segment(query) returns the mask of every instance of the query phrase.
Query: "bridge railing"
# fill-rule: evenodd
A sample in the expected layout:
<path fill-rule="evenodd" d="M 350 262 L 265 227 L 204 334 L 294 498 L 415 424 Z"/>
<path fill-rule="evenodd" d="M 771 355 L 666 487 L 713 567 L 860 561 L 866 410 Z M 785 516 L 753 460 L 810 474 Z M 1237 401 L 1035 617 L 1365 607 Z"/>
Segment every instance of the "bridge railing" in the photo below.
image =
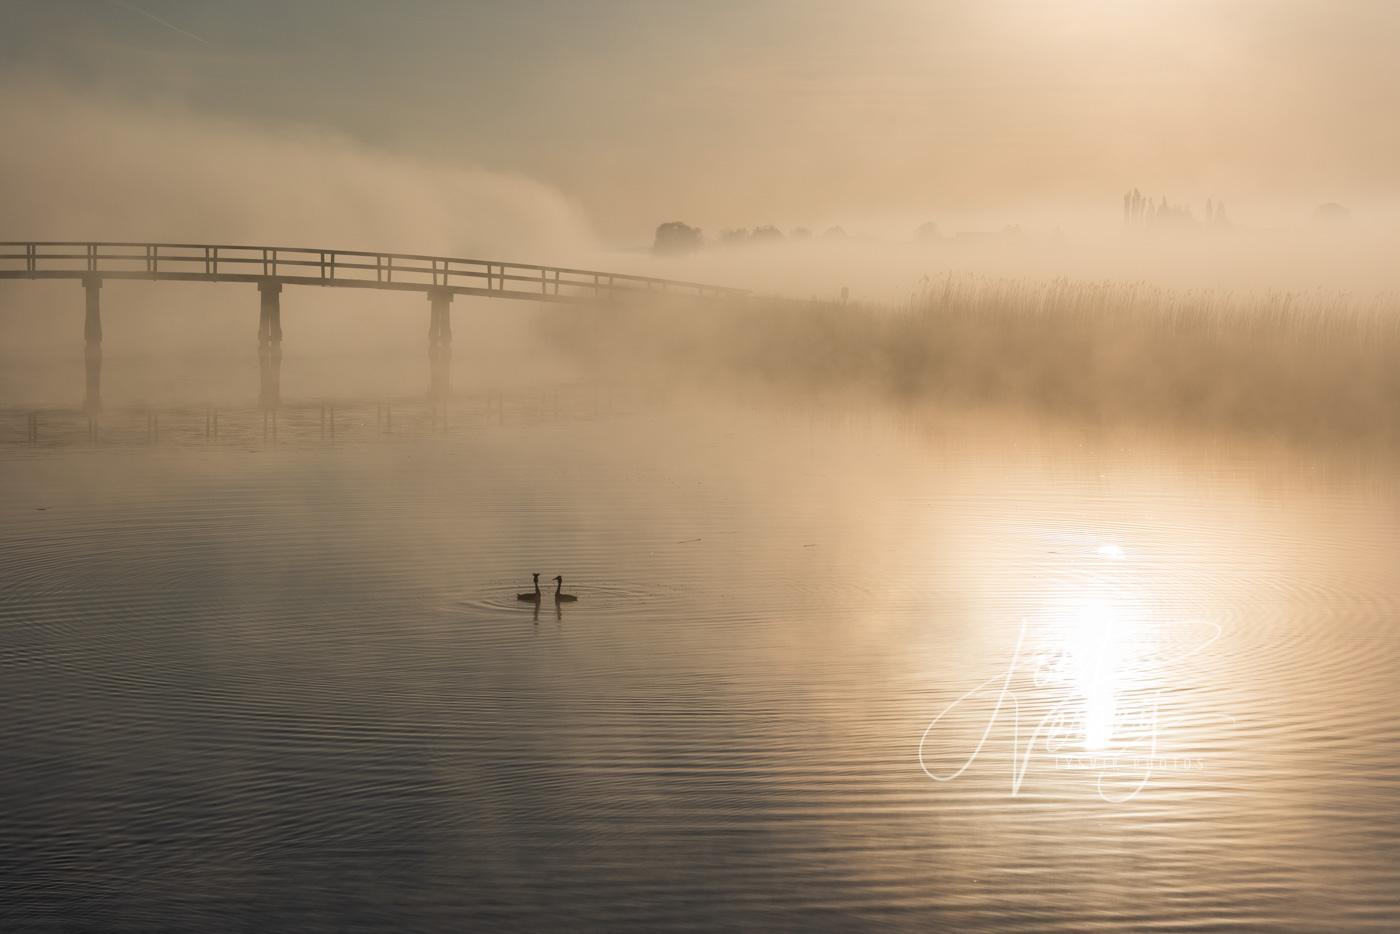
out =
<path fill-rule="evenodd" d="M 93 275 L 126 278 L 175 279 L 213 281 L 273 279 L 292 283 L 396 289 L 447 289 L 496 293 L 513 297 L 539 297 L 545 300 L 603 298 L 622 292 L 658 292 L 710 297 L 739 296 L 745 291 L 692 282 L 581 269 L 425 255 L 287 247 L 169 243 L 42 241 L 0 241 L 0 276 L 7 278 L 76 278 Z"/>

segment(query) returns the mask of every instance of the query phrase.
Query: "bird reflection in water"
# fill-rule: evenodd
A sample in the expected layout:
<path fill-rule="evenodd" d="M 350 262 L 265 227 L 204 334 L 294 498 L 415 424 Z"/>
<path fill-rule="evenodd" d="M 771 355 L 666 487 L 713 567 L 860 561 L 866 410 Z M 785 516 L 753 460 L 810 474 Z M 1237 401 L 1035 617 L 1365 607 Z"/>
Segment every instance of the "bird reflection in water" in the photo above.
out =
<path fill-rule="evenodd" d="M 532 610 L 532 620 L 537 625 L 539 621 L 541 602 L 534 602 Z M 556 602 L 555 607 L 556 622 L 562 624 L 562 608 L 560 604 Z"/>

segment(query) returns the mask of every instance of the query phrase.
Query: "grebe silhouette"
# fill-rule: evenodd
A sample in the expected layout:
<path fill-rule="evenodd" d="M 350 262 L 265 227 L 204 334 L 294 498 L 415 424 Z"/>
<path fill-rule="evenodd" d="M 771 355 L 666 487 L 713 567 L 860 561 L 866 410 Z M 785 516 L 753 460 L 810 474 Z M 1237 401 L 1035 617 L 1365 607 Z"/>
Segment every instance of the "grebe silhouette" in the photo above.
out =
<path fill-rule="evenodd" d="M 518 601 L 522 601 L 535 603 L 539 603 L 541 599 L 541 594 L 538 581 L 539 575 L 538 571 L 532 574 L 534 587 L 533 592 L 518 593 L 516 597 Z"/>
<path fill-rule="evenodd" d="M 576 595 L 562 593 L 562 576 L 557 576 L 553 579 L 557 582 L 556 591 L 554 597 L 556 602 L 573 602 L 579 600 Z"/>

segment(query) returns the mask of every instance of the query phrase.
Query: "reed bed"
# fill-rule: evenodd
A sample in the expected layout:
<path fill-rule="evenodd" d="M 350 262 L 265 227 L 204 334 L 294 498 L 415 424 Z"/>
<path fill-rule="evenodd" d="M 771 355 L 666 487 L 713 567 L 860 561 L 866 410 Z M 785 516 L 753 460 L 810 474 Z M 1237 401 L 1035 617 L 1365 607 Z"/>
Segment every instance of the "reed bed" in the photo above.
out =
<path fill-rule="evenodd" d="M 1044 282 L 951 275 L 925 283 L 900 307 L 752 298 L 731 304 L 623 307 L 554 320 L 553 331 L 576 353 L 613 373 L 621 369 L 647 370 L 650 377 L 737 378 L 810 391 L 871 390 L 904 398 L 929 398 L 957 404 L 1029 406 L 1073 417 L 1153 419 L 1309 434 L 1400 435 L 1400 302 L 1394 294 L 1365 298 L 1327 291 L 1242 293 L 1167 289 L 1143 283 L 1054 281 Z"/>

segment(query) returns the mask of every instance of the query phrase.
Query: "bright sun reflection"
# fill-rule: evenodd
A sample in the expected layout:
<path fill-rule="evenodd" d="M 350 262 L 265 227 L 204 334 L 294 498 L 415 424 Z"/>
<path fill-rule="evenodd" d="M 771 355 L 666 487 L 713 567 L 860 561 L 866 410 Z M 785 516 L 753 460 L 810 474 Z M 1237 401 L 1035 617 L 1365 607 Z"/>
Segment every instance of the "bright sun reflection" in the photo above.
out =
<path fill-rule="evenodd" d="M 1075 689 L 1083 703 L 1083 746 L 1087 749 L 1102 749 L 1111 745 L 1117 706 L 1118 681 L 1122 659 L 1119 620 L 1109 606 L 1101 601 L 1088 601 L 1082 605 L 1067 635 L 1066 651 Z"/>
<path fill-rule="evenodd" d="M 1072 592 L 1064 594 L 1054 629 L 1058 643 L 1050 647 L 1048 678 L 1066 694 L 1074 714 L 1066 720 L 1063 741 L 1081 746 L 1086 751 L 1102 751 L 1129 739 L 1121 734 L 1125 694 L 1131 690 L 1140 635 L 1134 595 L 1119 567 L 1103 568 L 1103 574 L 1090 570 L 1087 579 L 1080 579 Z M 1093 548 L 1094 556 L 1117 565 L 1126 559 L 1125 549 L 1114 543 L 1104 543 Z"/>
<path fill-rule="evenodd" d="M 928 777 L 943 783 L 957 778 L 971 767 L 998 728 L 1011 747 L 1011 794 L 1017 795 L 1034 759 L 1052 759 L 1058 769 L 1086 769 L 1096 774 L 1096 791 L 1105 801 L 1122 802 L 1136 797 L 1159 767 L 1161 684 L 1183 660 L 1203 650 L 1220 637 L 1220 626 L 1200 620 L 1165 624 L 1156 608 L 1161 600 L 1157 583 L 1116 545 L 1087 546 L 1059 578 L 1046 588 L 1044 613 L 1023 619 L 1007 665 L 947 705 L 927 726 L 919 742 L 919 763 Z M 950 740 L 944 722 L 969 715 L 981 732 L 956 768 L 941 767 L 932 757 Z M 973 712 L 970 704 L 980 705 L 981 715 Z M 954 714 L 965 702 L 972 702 L 959 714 Z"/>

